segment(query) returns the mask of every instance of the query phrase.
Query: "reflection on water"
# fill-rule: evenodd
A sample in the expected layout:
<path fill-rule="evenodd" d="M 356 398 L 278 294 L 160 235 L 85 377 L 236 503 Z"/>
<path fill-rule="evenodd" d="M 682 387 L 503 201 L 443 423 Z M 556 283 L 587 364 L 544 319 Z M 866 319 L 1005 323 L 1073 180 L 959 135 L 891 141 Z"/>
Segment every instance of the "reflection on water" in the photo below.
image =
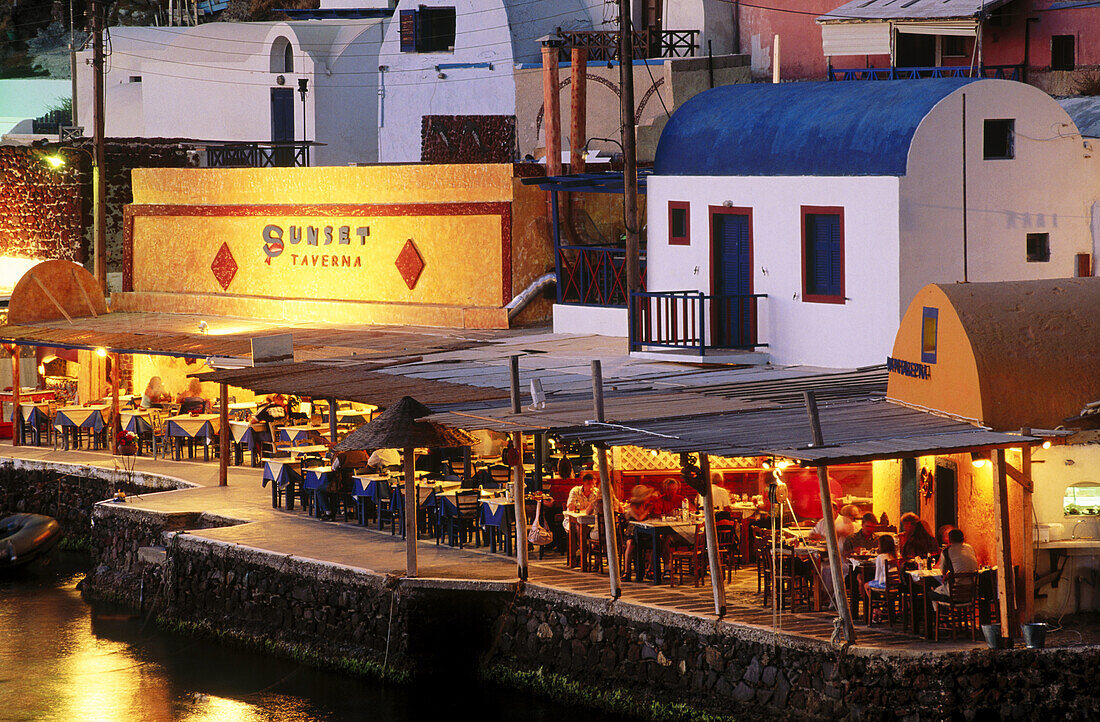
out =
<path fill-rule="evenodd" d="M 161 634 L 135 616 L 93 610 L 83 602 L 75 586 L 83 575 L 84 556 L 61 553 L 50 568 L 0 577 L 0 720 L 182 720 L 186 721 L 227 720 L 278 722 L 285 720 L 363 720 L 399 722 L 470 716 L 485 722 L 523 718 L 535 722 L 572 718 L 570 722 L 583 722 L 607 717 L 533 700 L 524 695 L 450 685 L 444 679 L 426 689 L 382 685 L 180 637 Z"/>

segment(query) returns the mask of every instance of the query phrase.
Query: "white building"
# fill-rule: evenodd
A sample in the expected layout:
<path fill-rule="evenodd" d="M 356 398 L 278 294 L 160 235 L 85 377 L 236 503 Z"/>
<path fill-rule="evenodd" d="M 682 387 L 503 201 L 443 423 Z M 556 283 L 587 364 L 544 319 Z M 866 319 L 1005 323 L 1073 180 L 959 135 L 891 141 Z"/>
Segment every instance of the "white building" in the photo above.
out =
<path fill-rule="evenodd" d="M 929 283 L 1057 278 L 1091 274 L 1092 259 L 1100 251 L 1099 176 L 1092 149 L 1057 102 L 1033 87 L 1008 81 L 919 80 L 866 83 L 806 83 L 723 86 L 695 96 L 672 115 L 658 145 L 654 173 L 648 179 L 647 291 L 694 291 L 687 296 L 651 298 L 634 309 L 634 347 L 700 346 L 696 328 L 701 326 L 706 348 L 756 347 L 776 363 L 850 367 L 883 363 L 889 354 L 901 315 L 918 289 Z M 626 334 L 626 310 L 557 305 L 554 330 Z"/>
<path fill-rule="evenodd" d="M 319 10 L 287 11 L 292 19 L 284 22 L 214 23 L 184 27 L 111 27 L 111 53 L 106 72 L 106 135 L 113 137 L 161 137 L 233 142 L 314 141 L 312 164 L 337 165 L 360 162 L 420 162 L 423 116 L 517 116 L 517 103 L 542 103 L 517 86 L 518 72 L 540 63 L 543 40 L 557 38 L 559 31 L 587 33 L 593 43 L 601 40 L 593 35 L 617 30 L 617 6 L 604 0 L 397 0 L 325 0 Z M 720 0 L 677 0 L 653 18 L 637 3 L 635 28 L 647 28 L 646 38 L 690 22 L 671 55 L 700 54 L 708 41 L 714 54 L 728 53 L 728 28 L 717 17 Z M 90 133 L 92 113 L 90 50 L 79 54 L 77 106 L 79 122 Z M 653 75 L 658 86 L 663 73 L 642 66 L 635 70 L 636 79 Z M 710 77 L 726 73 L 727 60 L 710 69 Z M 665 102 L 672 91 L 669 83 L 659 93 Z M 609 135 L 603 127 L 593 127 L 593 135 Z M 519 156 L 537 150 L 520 145 Z M 648 84 L 640 86 L 639 99 L 646 94 Z M 601 107 L 589 111 L 599 118 Z"/>

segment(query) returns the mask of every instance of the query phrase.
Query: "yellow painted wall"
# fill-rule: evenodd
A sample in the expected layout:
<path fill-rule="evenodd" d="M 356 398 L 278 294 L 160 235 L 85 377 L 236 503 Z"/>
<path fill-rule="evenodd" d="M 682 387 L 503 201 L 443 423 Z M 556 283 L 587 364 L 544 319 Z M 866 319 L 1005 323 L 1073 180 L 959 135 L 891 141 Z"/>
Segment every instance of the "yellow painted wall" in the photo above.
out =
<path fill-rule="evenodd" d="M 921 364 L 921 332 L 924 307 L 937 308 L 939 313 L 936 363 L 930 365 L 930 379 L 915 378 L 891 372 L 889 377 L 887 397 L 904 403 L 945 413 L 962 418 L 979 420 L 983 417 L 982 398 L 976 361 L 967 333 L 947 298 L 937 286 L 929 285 L 922 289 L 914 298 L 902 319 L 891 355 L 897 359 Z"/>
<path fill-rule="evenodd" d="M 537 277 L 554 267 L 544 191 L 520 185 L 510 164 L 237 169 L 139 169 L 134 171 L 132 275 L 134 299 L 149 298 L 193 311 L 199 306 L 223 308 L 230 299 L 264 317 L 278 316 L 256 304 L 295 298 L 293 318 L 327 320 L 314 302 L 360 302 L 380 305 L 365 311 L 365 320 L 443 325 L 499 326 L 501 307 Z M 394 262 L 410 239 L 423 261 L 423 271 L 410 290 Z M 211 268 L 222 245 L 226 243 L 237 270 L 225 289 Z M 535 320 L 549 316 L 550 304 L 547 300 L 528 310 L 524 318 Z M 317 246 L 308 245 L 308 227 L 319 228 Z M 291 226 L 301 229 L 302 241 L 295 243 Z M 280 235 L 283 244 L 279 253 L 270 240 Z M 341 244 L 341 226 L 350 242 Z M 400 308 L 408 308 L 408 318 L 401 317 Z M 359 235 L 359 228 L 369 228 L 369 235 Z"/>

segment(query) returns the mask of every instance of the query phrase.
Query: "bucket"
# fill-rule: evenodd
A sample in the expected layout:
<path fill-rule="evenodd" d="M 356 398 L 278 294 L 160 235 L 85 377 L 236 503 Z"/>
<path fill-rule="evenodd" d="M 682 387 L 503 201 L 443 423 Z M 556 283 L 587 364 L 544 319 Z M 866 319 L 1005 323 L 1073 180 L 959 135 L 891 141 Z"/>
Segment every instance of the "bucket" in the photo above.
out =
<path fill-rule="evenodd" d="M 989 649 L 1000 649 L 1002 645 L 1001 630 L 1001 625 L 998 623 L 981 625 L 982 632 L 984 636 Z"/>
<path fill-rule="evenodd" d="M 1045 642 L 1045 637 L 1048 627 L 1046 623 L 1029 623 L 1021 626 L 1025 646 L 1030 649 L 1040 649 L 1044 648 Z"/>

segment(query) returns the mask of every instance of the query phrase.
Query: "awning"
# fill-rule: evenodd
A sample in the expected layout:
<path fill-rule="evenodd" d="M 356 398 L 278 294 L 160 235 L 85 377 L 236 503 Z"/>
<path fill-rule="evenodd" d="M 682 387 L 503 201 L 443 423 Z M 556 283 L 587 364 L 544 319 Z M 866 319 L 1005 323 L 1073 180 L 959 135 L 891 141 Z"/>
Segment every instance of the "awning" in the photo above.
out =
<path fill-rule="evenodd" d="M 965 37 L 972 37 L 977 35 L 979 22 L 971 20 L 960 20 L 956 21 L 903 22 L 894 23 L 894 27 L 898 33 L 925 35 L 958 36 Z"/>
<path fill-rule="evenodd" d="M 621 170 L 604 172 L 528 178 L 524 178 L 521 182 L 526 185 L 537 185 L 541 190 L 557 191 L 622 194 L 624 190 L 624 178 Z M 638 191 L 641 195 L 646 193 L 646 180 L 653 171 L 646 169 L 638 169 Z"/>
<path fill-rule="evenodd" d="M 622 424 L 590 424 L 556 431 L 556 435 L 566 440 L 593 443 L 601 442 L 611 446 L 635 446 L 673 452 L 698 452 L 728 457 L 747 456 L 781 456 L 816 465 L 857 462 L 943 453 L 1013 447 L 1041 443 L 1041 439 L 991 431 L 886 401 L 875 400 L 837 403 L 818 407 L 825 445 L 812 448 L 812 434 L 805 409 L 800 407 L 708 415 Z"/>
<path fill-rule="evenodd" d="M 853 0 L 832 11 L 817 17 L 817 22 L 821 24 L 850 21 L 901 20 L 941 20 L 984 19 L 995 9 L 1008 3 L 1011 0 L 909 0 L 903 3 L 896 0 Z"/>
<path fill-rule="evenodd" d="M 821 26 L 823 52 L 825 56 L 876 55 L 889 55 L 891 51 L 891 35 L 890 24 L 886 22 L 870 22 L 866 23 L 846 23 L 830 24 Z"/>

